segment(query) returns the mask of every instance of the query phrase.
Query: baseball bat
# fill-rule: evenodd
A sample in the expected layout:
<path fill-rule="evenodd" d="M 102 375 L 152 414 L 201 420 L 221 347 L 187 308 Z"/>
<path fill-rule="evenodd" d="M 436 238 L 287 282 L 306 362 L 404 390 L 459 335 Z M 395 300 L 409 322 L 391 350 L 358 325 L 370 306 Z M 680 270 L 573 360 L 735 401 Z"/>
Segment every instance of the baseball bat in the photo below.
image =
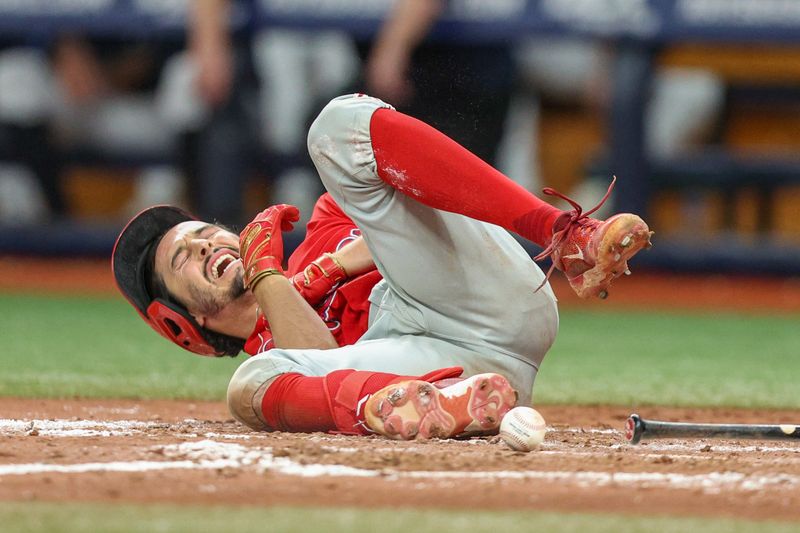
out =
<path fill-rule="evenodd" d="M 637 444 L 643 439 L 674 438 L 715 438 L 769 440 L 787 440 L 800 439 L 800 425 L 788 424 L 705 424 L 674 422 L 668 422 L 642 419 L 639 415 L 633 414 L 626 420 L 625 431 L 626 439 L 632 444 Z"/>

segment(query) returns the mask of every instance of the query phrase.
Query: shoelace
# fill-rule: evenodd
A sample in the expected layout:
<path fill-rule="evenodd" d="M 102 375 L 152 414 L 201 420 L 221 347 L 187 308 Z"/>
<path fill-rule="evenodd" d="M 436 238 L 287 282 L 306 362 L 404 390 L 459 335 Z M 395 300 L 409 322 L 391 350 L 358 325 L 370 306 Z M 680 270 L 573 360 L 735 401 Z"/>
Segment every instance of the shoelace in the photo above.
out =
<path fill-rule="evenodd" d="M 577 202 L 565 195 L 549 187 L 543 189 L 544 194 L 557 197 L 568 202 L 574 209 L 570 212 L 570 217 L 565 226 L 561 229 L 554 233 L 550 243 L 541 253 L 534 257 L 534 261 L 538 261 L 551 256 L 560 245 L 568 240 L 576 229 L 580 227 L 580 221 L 587 218 L 599 209 L 606 202 L 614 188 L 617 176 L 613 176 L 612 180 L 605 194 L 596 206 L 584 213 L 582 208 Z M 544 279 L 540 285 L 534 292 L 542 288 L 549 279 L 555 267 L 555 262 L 553 261 Z"/>

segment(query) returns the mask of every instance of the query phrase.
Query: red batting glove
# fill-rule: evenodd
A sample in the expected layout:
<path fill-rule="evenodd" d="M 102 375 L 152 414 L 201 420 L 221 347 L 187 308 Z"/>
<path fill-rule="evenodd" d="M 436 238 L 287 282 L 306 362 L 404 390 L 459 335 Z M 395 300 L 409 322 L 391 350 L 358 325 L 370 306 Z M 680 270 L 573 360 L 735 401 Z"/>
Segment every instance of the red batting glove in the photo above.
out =
<path fill-rule="evenodd" d="M 311 263 L 301 272 L 292 277 L 292 283 L 304 299 L 313 307 L 325 298 L 339 282 L 347 279 L 347 274 L 341 263 L 330 254 L 326 253 Z"/>
<path fill-rule="evenodd" d="M 270 207 L 258 214 L 240 233 L 240 255 L 242 259 L 244 270 L 244 285 L 252 290 L 264 277 L 276 274 L 284 275 L 282 267 L 283 253 L 282 231 L 289 231 L 295 227 L 293 223 L 299 220 L 299 211 L 297 207 L 285 204 L 279 204 Z"/>

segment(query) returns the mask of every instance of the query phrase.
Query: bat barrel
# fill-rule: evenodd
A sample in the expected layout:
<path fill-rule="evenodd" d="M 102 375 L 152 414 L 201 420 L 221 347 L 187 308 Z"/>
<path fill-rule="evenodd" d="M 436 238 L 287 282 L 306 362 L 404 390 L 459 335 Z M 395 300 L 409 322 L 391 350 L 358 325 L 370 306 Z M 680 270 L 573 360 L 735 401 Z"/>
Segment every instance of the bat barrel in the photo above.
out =
<path fill-rule="evenodd" d="M 800 439 L 800 426 L 791 424 L 705 424 L 657 421 L 644 419 L 633 413 L 626 422 L 626 439 L 634 445 L 644 439 L 671 438 L 712 438 L 735 439 L 777 440 L 789 440 Z"/>

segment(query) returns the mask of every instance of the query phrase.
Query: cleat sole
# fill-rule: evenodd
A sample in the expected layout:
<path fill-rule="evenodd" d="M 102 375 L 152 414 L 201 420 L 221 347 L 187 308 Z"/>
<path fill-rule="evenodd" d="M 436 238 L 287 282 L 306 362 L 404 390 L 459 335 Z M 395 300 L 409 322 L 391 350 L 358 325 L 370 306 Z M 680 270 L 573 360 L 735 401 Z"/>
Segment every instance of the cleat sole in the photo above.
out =
<path fill-rule="evenodd" d="M 480 374 L 440 390 L 426 381 L 412 380 L 389 386 L 373 394 L 367 402 L 365 410 L 365 421 L 372 430 L 391 439 L 404 440 L 458 437 L 496 433 L 501 419 L 517 402 L 518 394 L 504 377 L 498 374 Z M 388 401 L 389 397 L 402 399 L 395 403 Z"/>

